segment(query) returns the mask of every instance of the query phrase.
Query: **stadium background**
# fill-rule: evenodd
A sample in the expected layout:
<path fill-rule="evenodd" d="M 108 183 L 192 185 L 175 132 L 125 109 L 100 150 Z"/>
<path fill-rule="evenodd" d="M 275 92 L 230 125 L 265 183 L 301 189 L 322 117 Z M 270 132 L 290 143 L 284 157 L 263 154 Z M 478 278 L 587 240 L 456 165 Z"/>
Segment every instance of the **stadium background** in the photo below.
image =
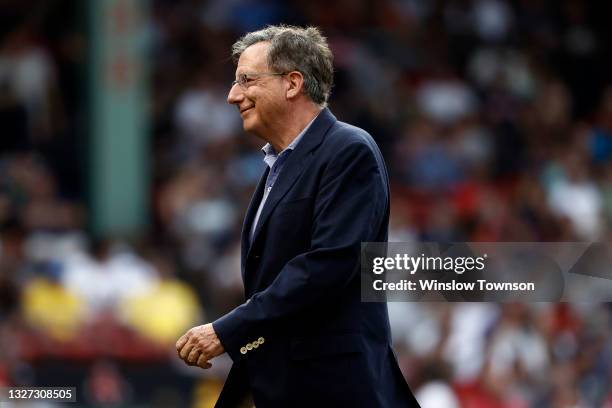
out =
<path fill-rule="evenodd" d="M 608 241 L 612 236 L 612 63 L 608 36 L 610 12 L 605 3 L 574 0 L 485 0 L 279 1 L 270 0 L 152 1 L 0 0 L 0 385 L 78 386 L 80 406 L 149 407 L 208 407 L 215 399 L 230 364 L 227 358 L 216 359 L 210 371 L 186 367 L 175 357 L 173 342 L 189 326 L 218 317 L 240 301 L 239 232 L 247 202 L 263 167 L 259 141 L 242 133 L 239 115 L 224 101 L 235 71 L 228 56 L 231 44 L 239 35 L 270 23 L 314 24 L 322 28 L 335 54 L 336 77 L 330 105 L 337 117 L 368 130 L 381 146 L 392 174 L 391 241 Z M 612 407 L 612 372 L 611 309 L 609 304 L 392 303 L 390 307 L 395 345 L 404 374 L 425 408 Z"/>

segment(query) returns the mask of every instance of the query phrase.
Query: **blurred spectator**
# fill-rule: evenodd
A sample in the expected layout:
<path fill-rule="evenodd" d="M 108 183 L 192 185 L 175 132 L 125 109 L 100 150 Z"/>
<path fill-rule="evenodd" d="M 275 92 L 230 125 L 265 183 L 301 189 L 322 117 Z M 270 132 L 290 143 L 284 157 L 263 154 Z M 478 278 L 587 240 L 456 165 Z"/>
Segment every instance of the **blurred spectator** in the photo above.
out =
<path fill-rule="evenodd" d="M 554 212 L 569 219 L 572 223 L 576 235 L 582 240 L 591 241 L 598 240 L 602 235 L 602 200 L 601 193 L 596 184 L 588 178 L 587 166 L 583 159 L 574 152 L 568 152 L 566 156 L 561 158 L 560 168 L 556 178 L 550 181 L 548 197 L 549 205 Z"/>
<path fill-rule="evenodd" d="M 7 35 L 0 44 L 0 84 L 9 95 L 13 95 L 17 103 L 25 108 L 27 114 L 28 136 L 33 145 L 52 135 L 54 123 L 53 110 L 58 108 L 57 101 L 54 101 L 57 86 L 53 63 L 45 49 L 36 44 L 32 27 L 26 23 Z"/>
<path fill-rule="evenodd" d="M 155 266 L 160 279 L 142 291 L 133 292 L 120 301 L 118 306 L 119 312 L 119 319 L 132 328 L 142 336 L 162 345 L 173 345 L 176 341 L 185 331 L 203 321 L 205 317 L 201 313 L 199 301 L 193 289 L 176 278 L 173 266 L 170 260 L 158 255 L 155 258 Z"/>
<path fill-rule="evenodd" d="M 151 290 L 157 283 L 157 274 L 149 264 L 131 251 L 129 247 L 115 244 L 114 248 L 110 241 L 99 241 L 94 244 L 91 255 L 86 253 L 76 253 L 69 255 L 61 266 L 63 270 L 61 278 L 64 286 L 87 301 L 88 312 L 94 317 L 105 312 L 113 312 L 121 301 L 138 296 Z"/>
<path fill-rule="evenodd" d="M 74 337 L 86 320 L 86 306 L 84 298 L 71 292 L 61 284 L 61 266 L 56 263 L 48 263 L 43 266 L 41 276 L 30 280 L 24 289 L 23 300 L 23 309 L 24 317 L 31 326 L 43 334 L 60 341 L 66 341 Z"/>
<path fill-rule="evenodd" d="M 186 90 L 178 99 L 175 117 L 175 121 L 178 132 L 186 138 L 185 146 L 189 151 L 196 152 L 200 149 L 205 149 L 211 143 L 222 141 L 236 134 L 242 127 L 234 108 L 226 102 L 226 87 L 221 85 L 206 73 L 202 73 L 196 77 L 194 86 Z"/>

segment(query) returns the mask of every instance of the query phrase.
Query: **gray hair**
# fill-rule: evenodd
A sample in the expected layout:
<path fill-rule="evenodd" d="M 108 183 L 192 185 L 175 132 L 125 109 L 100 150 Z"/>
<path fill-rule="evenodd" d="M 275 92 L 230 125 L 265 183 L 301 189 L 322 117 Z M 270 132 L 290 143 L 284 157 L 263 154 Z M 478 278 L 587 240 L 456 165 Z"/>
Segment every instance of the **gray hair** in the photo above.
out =
<path fill-rule="evenodd" d="M 317 27 L 309 27 L 305 28 L 285 25 L 269 26 L 263 29 L 248 33 L 233 44 L 232 49 L 232 58 L 236 64 L 243 52 L 252 45 L 261 42 L 270 42 L 267 63 L 270 69 L 283 73 L 293 71 L 298 71 L 303 75 L 305 92 L 313 102 L 322 107 L 326 106 L 333 83 L 333 56 L 326 39 Z"/>

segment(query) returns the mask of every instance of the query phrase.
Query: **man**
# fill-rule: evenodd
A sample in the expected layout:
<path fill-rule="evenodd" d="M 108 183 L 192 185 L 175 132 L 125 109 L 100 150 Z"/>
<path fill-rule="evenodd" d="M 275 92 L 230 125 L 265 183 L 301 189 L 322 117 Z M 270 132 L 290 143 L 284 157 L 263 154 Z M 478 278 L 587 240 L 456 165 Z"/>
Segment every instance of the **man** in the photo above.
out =
<path fill-rule="evenodd" d="M 418 407 L 403 378 L 390 345 L 390 333 L 386 304 L 360 302 L 360 243 L 364 241 L 387 241 L 389 194 L 387 174 L 382 157 L 373 139 L 363 130 L 338 121 L 326 107 L 333 80 L 332 53 L 317 28 L 270 26 L 265 29 L 247 34 L 233 45 L 233 56 L 237 63 L 236 76 L 227 99 L 239 109 L 245 130 L 268 142 L 263 149 L 268 167 L 262 176 L 246 215 L 242 233 L 242 273 L 247 301 L 213 323 L 193 328 L 178 340 L 177 349 L 181 358 L 189 364 L 207 368 L 211 366 L 210 359 L 224 352 L 228 353 L 234 363 L 218 402 L 218 407 L 235 406 L 250 392 L 256 407 Z"/>

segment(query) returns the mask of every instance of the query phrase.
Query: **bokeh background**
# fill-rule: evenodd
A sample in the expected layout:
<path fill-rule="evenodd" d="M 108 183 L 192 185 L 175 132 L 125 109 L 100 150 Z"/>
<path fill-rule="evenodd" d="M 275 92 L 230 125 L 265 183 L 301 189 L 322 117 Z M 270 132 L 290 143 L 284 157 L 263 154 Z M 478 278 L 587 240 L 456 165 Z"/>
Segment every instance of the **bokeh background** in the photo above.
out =
<path fill-rule="evenodd" d="M 186 367 L 176 357 L 172 344 L 188 327 L 217 318 L 240 302 L 239 237 L 243 213 L 263 167 L 260 140 L 242 133 L 240 115 L 224 101 L 234 74 L 229 48 L 240 35 L 271 23 L 313 24 L 322 28 L 335 54 L 336 76 L 330 106 L 338 118 L 369 130 L 383 150 L 392 178 L 391 241 L 608 241 L 612 236 L 612 65 L 607 2 L 571 0 L 293 0 L 103 0 L 0 0 L 0 385 L 77 386 L 79 406 L 146 407 L 207 407 L 213 405 L 231 362 L 225 357 L 217 358 L 209 371 Z M 392 303 L 390 307 L 395 347 L 405 376 L 424 408 L 569 408 L 612 407 L 612 310 L 609 304 Z"/>

